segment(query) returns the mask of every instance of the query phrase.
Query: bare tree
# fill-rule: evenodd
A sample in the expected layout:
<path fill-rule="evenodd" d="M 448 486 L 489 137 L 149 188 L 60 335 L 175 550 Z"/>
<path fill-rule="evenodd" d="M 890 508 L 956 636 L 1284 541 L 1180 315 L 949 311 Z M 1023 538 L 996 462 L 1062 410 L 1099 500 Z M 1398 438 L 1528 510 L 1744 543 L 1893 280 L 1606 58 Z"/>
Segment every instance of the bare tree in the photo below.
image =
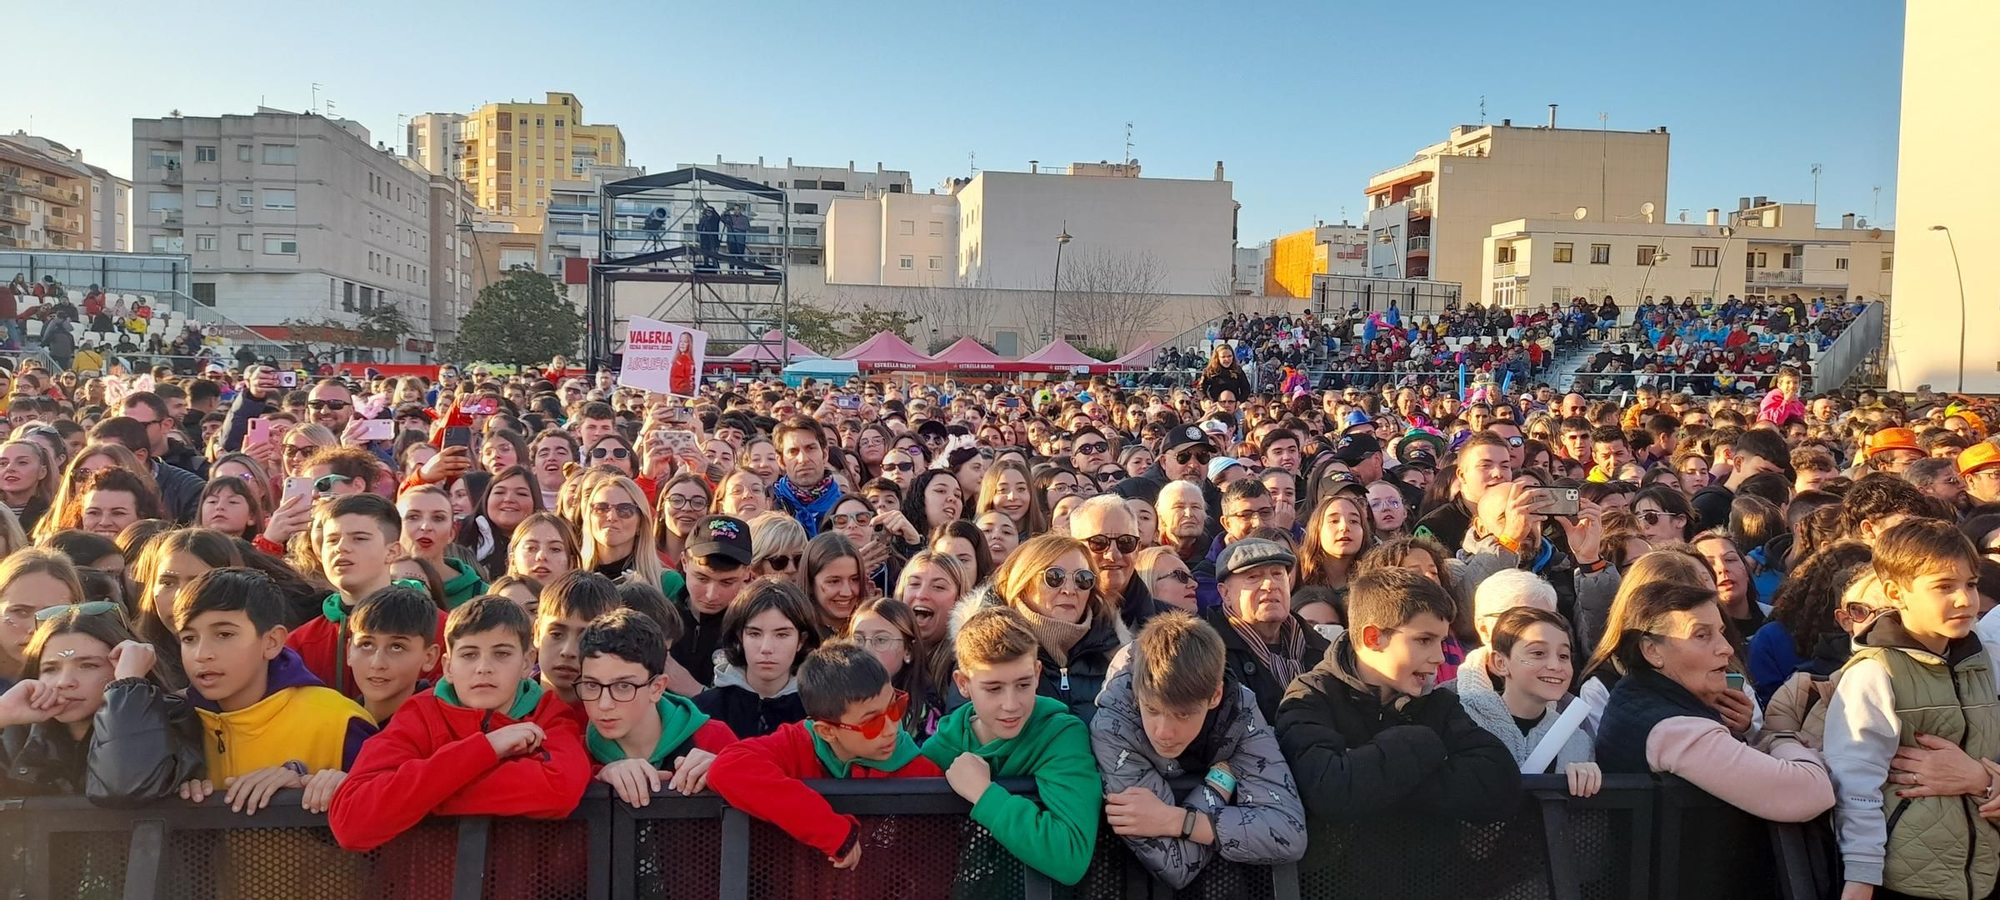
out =
<path fill-rule="evenodd" d="M 1235 279 L 1227 274 L 1219 274 L 1211 281 L 1210 292 L 1213 298 L 1216 315 L 1235 316 L 1249 312 L 1257 298 L 1252 295 L 1237 293 Z"/>
<path fill-rule="evenodd" d="M 1163 266 L 1151 253 L 1117 253 L 1091 249 L 1080 252 L 1076 261 L 1063 269 L 1057 307 L 1063 333 L 1083 336 L 1091 345 L 1123 349 L 1135 343 L 1139 335 L 1154 330 L 1160 315 L 1160 289 L 1164 281 Z"/>
<path fill-rule="evenodd" d="M 979 336 L 986 324 L 988 305 L 984 290 L 927 284 L 900 289 L 895 300 L 896 305 L 921 320 L 920 331 L 930 333 L 932 346 L 927 347 L 927 352 L 936 353 L 962 336 Z"/>

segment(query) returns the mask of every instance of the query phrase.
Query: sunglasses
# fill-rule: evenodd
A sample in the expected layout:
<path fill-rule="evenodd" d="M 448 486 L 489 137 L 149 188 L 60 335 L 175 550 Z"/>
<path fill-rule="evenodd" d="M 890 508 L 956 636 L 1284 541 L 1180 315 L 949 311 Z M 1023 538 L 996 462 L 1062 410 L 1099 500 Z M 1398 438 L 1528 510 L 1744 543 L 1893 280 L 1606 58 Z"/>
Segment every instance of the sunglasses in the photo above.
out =
<path fill-rule="evenodd" d="M 1094 535 L 1084 539 L 1087 546 L 1093 553 L 1102 554 L 1115 545 L 1120 553 L 1128 555 L 1136 551 L 1140 540 L 1137 535 L 1126 534 L 1117 536 L 1101 535 Z"/>
<path fill-rule="evenodd" d="M 314 482 L 314 491 L 318 494 L 327 494 L 337 487 L 355 480 L 347 476 L 335 474 L 330 474 L 321 477 Z"/>
<path fill-rule="evenodd" d="M 34 612 L 34 620 L 38 622 L 49 621 L 74 610 L 81 615 L 99 615 L 123 609 L 122 605 L 116 601 L 98 600 L 75 604 L 67 604 L 45 608 Z"/>
<path fill-rule="evenodd" d="M 1195 583 L 1195 578 L 1189 571 L 1182 569 L 1176 569 L 1176 570 L 1166 573 L 1160 577 L 1187 585 L 1191 585 Z"/>
<path fill-rule="evenodd" d="M 1686 517 L 1680 514 L 1653 510 L 1637 513 L 1637 518 L 1649 526 L 1659 525 L 1663 520 L 1671 519 L 1675 522 L 1683 521 Z"/>
<path fill-rule="evenodd" d="M 883 467 L 885 471 L 893 471 L 909 473 L 915 470 L 916 466 L 914 462 L 907 461 L 898 463 L 883 463 Z"/>
<path fill-rule="evenodd" d="M 1092 455 L 1107 452 L 1109 448 L 1108 442 L 1099 441 L 1076 445 L 1073 452 L 1077 454 Z"/>
<path fill-rule="evenodd" d="M 1517 435 L 1506 438 L 1508 446 L 1513 447 L 1522 447 L 1525 441 L 1524 437 Z"/>
<path fill-rule="evenodd" d="M 308 409 L 316 411 L 337 411 L 345 409 L 351 405 L 348 401 L 332 400 L 311 400 L 306 404 Z"/>
<path fill-rule="evenodd" d="M 1093 590 L 1097 582 L 1097 577 L 1088 569 L 1079 569 L 1072 572 L 1059 567 L 1051 566 L 1043 572 L 1043 580 L 1046 586 L 1053 589 L 1062 589 L 1066 580 L 1081 591 L 1088 592 Z"/>
<path fill-rule="evenodd" d="M 595 459 L 613 458 L 622 460 L 628 458 L 632 452 L 628 449 L 621 447 L 600 447 L 590 450 L 590 456 Z"/>
<path fill-rule="evenodd" d="M 599 517 L 606 517 L 615 513 L 619 519 L 630 519 L 636 517 L 640 511 L 640 507 L 634 503 L 626 502 L 592 504 L 590 508 L 593 514 Z"/>
<path fill-rule="evenodd" d="M 872 739 L 881 735 L 885 729 L 900 721 L 907 710 L 910 698 L 906 692 L 897 689 L 893 695 L 890 703 L 886 709 L 857 723 L 852 724 L 836 721 L 815 721 L 841 730 L 857 732 L 865 739 Z"/>
<path fill-rule="evenodd" d="M 786 572 L 800 564 L 803 554 L 798 552 L 791 554 L 780 554 L 767 557 L 764 561 L 773 572 Z"/>
<path fill-rule="evenodd" d="M 1181 451 L 1175 455 L 1176 462 L 1184 465 L 1192 463 L 1205 464 L 1212 458 L 1214 452 L 1201 448 L 1194 448 Z"/>

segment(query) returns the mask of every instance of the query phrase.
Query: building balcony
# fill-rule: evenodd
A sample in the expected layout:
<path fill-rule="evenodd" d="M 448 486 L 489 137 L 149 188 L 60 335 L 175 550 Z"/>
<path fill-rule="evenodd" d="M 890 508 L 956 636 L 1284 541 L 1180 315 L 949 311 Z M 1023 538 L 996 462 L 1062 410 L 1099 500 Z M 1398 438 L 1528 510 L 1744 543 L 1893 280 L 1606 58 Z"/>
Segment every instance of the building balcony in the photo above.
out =
<path fill-rule="evenodd" d="M 26 210 L 22 208 L 9 204 L 0 206 L 0 221 L 9 221 L 24 225 L 30 224 Z"/>
<path fill-rule="evenodd" d="M 82 234 L 81 222 L 79 217 L 66 215 L 54 212 L 45 213 L 45 228 L 52 231 Z"/>
<path fill-rule="evenodd" d="M 0 233 L 0 247 L 11 248 L 17 248 L 23 246 L 20 239 L 10 234 Z"/>
<path fill-rule="evenodd" d="M 1754 284 L 1776 284 L 1795 285 L 1803 283 L 1803 272 L 1800 268 L 1772 269 L 1752 269 L 1748 271 L 1747 282 Z"/>
<path fill-rule="evenodd" d="M 161 226 L 168 229 L 182 229 L 184 221 L 183 212 L 176 210 L 160 211 L 158 216 Z"/>
<path fill-rule="evenodd" d="M 1409 253 L 1428 253 L 1431 248 L 1431 240 L 1429 235 L 1417 235 L 1408 238 L 1406 247 Z"/>
<path fill-rule="evenodd" d="M 1421 216 L 1430 216 L 1433 210 L 1432 201 L 1429 196 L 1412 195 L 1401 202 L 1407 207 L 1407 214 L 1412 217 Z"/>
<path fill-rule="evenodd" d="M 184 179 L 184 171 L 178 166 L 159 168 L 161 184 L 177 185 L 182 183 Z"/>
<path fill-rule="evenodd" d="M 1492 277 L 1497 279 L 1514 277 L 1523 270 L 1522 264 L 1518 262 L 1505 262 L 1492 265 Z"/>

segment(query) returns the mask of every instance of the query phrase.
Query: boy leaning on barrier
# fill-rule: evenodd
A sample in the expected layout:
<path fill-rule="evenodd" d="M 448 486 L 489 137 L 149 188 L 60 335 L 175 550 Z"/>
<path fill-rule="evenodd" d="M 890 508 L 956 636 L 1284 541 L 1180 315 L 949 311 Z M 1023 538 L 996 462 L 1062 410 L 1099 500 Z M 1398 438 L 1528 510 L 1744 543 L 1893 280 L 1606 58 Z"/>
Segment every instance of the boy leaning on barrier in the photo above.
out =
<path fill-rule="evenodd" d="M 643 808 L 663 785 L 686 796 L 698 793 L 707 786 L 707 776 L 718 754 L 737 740 L 727 725 L 702 713 L 691 700 L 668 691 L 668 639 L 658 623 L 645 613 L 624 607 L 593 619 L 578 637 L 578 653 L 582 661 L 574 687 L 590 721 L 584 735 L 598 781 L 606 782 L 625 803 Z"/>
<path fill-rule="evenodd" d="M 2000 767 L 1990 761 L 2000 754 L 2000 702 L 1988 652 L 1974 630 L 1979 611 L 1978 550 L 1950 523 L 1922 518 L 1892 526 L 1875 539 L 1873 566 L 1892 609 L 1855 636 L 1855 652 L 1841 673 L 1825 718 L 1825 756 L 1836 794 L 1834 816 L 1845 876 L 1843 900 L 1868 900 L 1872 897 L 1980 898 L 1991 894 L 2000 875 L 2000 830 L 1985 815 L 2000 815 Z M 1969 772 L 1950 788 L 1904 784 L 1890 776 L 1909 748 L 1949 748 Z M 1923 743 L 1921 736 L 1941 738 L 1944 743 Z"/>
<path fill-rule="evenodd" d="M 1216 858 L 1252 865 L 1272 865 L 1298 861 L 1307 849 L 1304 810 L 1275 736 L 1258 707 L 1255 694 L 1227 669 L 1225 643 L 1213 627 L 1183 612 L 1154 616 L 1113 664 L 1109 680 L 1097 699 L 1098 713 L 1089 727 L 1106 798 L 1106 820 L 1151 873 L 1178 889 L 1187 886 Z M 1168 780 L 1189 775 L 1202 779 L 1184 798 L 1177 798 Z"/>
<path fill-rule="evenodd" d="M 1041 676 L 1038 642 L 1023 615 L 1008 607 L 988 607 L 966 618 L 954 640 L 958 666 L 952 677 L 959 693 L 970 700 L 940 722 L 937 732 L 922 747 L 922 754 L 941 768 L 954 791 L 973 805 L 970 819 L 987 830 L 1000 846 L 1026 865 L 1063 884 L 1074 885 L 1083 878 L 1094 851 L 1103 796 L 1086 726 L 1060 700 L 1036 695 Z M 994 781 L 1006 777 L 1033 777 L 1039 798 L 1018 797 Z M 981 867 L 981 860 L 962 863 L 961 872 Z M 996 885 L 1002 892 L 1013 886 Z"/>
<path fill-rule="evenodd" d="M 479 815 L 559 818 L 568 815 L 578 804 L 591 775 L 576 712 L 531 676 L 533 622 L 518 603 L 489 594 L 473 600 L 451 612 L 446 628 L 446 674 L 434 689 L 407 700 L 385 731 L 368 741 L 329 809 L 329 825 L 342 848 L 365 851 L 378 847 L 432 815 Z"/>
<path fill-rule="evenodd" d="M 864 830 L 856 817 L 836 813 L 824 798 L 801 781 L 808 778 L 861 779 L 939 777 L 944 773 L 930 760 L 923 757 L 900 723 L 910 698 L 894 688 L 885 669 L 872 653 L 851 642 L 838 641 L 813 650 L 797 670 L 798 688 L 809 718 L 780 726 L 770 735 L 740 741 L 723 750 L 709 771 L 709 783 L 731 806 L 779 826 L 789 835 L 825 855 L 835 868 L 855 868 L 862 857 Z"/>

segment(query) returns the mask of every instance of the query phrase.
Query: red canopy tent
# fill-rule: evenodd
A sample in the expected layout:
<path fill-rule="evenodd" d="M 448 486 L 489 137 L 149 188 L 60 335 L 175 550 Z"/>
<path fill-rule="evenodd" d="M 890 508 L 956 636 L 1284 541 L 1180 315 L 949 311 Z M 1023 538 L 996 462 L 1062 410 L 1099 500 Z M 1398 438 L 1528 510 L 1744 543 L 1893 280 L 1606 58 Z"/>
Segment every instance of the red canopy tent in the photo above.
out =
<path fill-rule="evenodd" d="M 884 330 L 834 358 L 855 361 L 864 371 L 912 371 L 927 367 L 931 360 L 893 332 Z"/>
<path fill-rule="evenodd" d="M 790 358 L 811 357 L 819 357 L 824 356 L 800 342 L 785 336 L 776 328 L 764 334 L 763 343 L 747 344 L 730 354 L 724 359 L 770 362 L 778 362 L 776 346 L 782 338 Z"/>
<path fill-rule="evenodd" d="M 1161 348 L 1162 341 L 1152 341 L 1112 361 L 1108 365 L 1120 369 L 1150 369 L 1157 361 Z"/>
<path fill-rule="evenodd" d="M 1073 373 L 1080 369 L 1096 374 L 1111 371 L 1111 365 L 1084 354 L 1063 340 L 1059 339 L 1018 361 L 1019 371 L 1034 372 Z"/>
<path fill-rule="evenodd" d="M 932 361 L 926 370 L 933 371 L 973 374 L 1010 372 L 1019 371 L 1017 364 L 1002 357 L 987 348 L 971 337 L 963 337 L 932 357 Z"/>

